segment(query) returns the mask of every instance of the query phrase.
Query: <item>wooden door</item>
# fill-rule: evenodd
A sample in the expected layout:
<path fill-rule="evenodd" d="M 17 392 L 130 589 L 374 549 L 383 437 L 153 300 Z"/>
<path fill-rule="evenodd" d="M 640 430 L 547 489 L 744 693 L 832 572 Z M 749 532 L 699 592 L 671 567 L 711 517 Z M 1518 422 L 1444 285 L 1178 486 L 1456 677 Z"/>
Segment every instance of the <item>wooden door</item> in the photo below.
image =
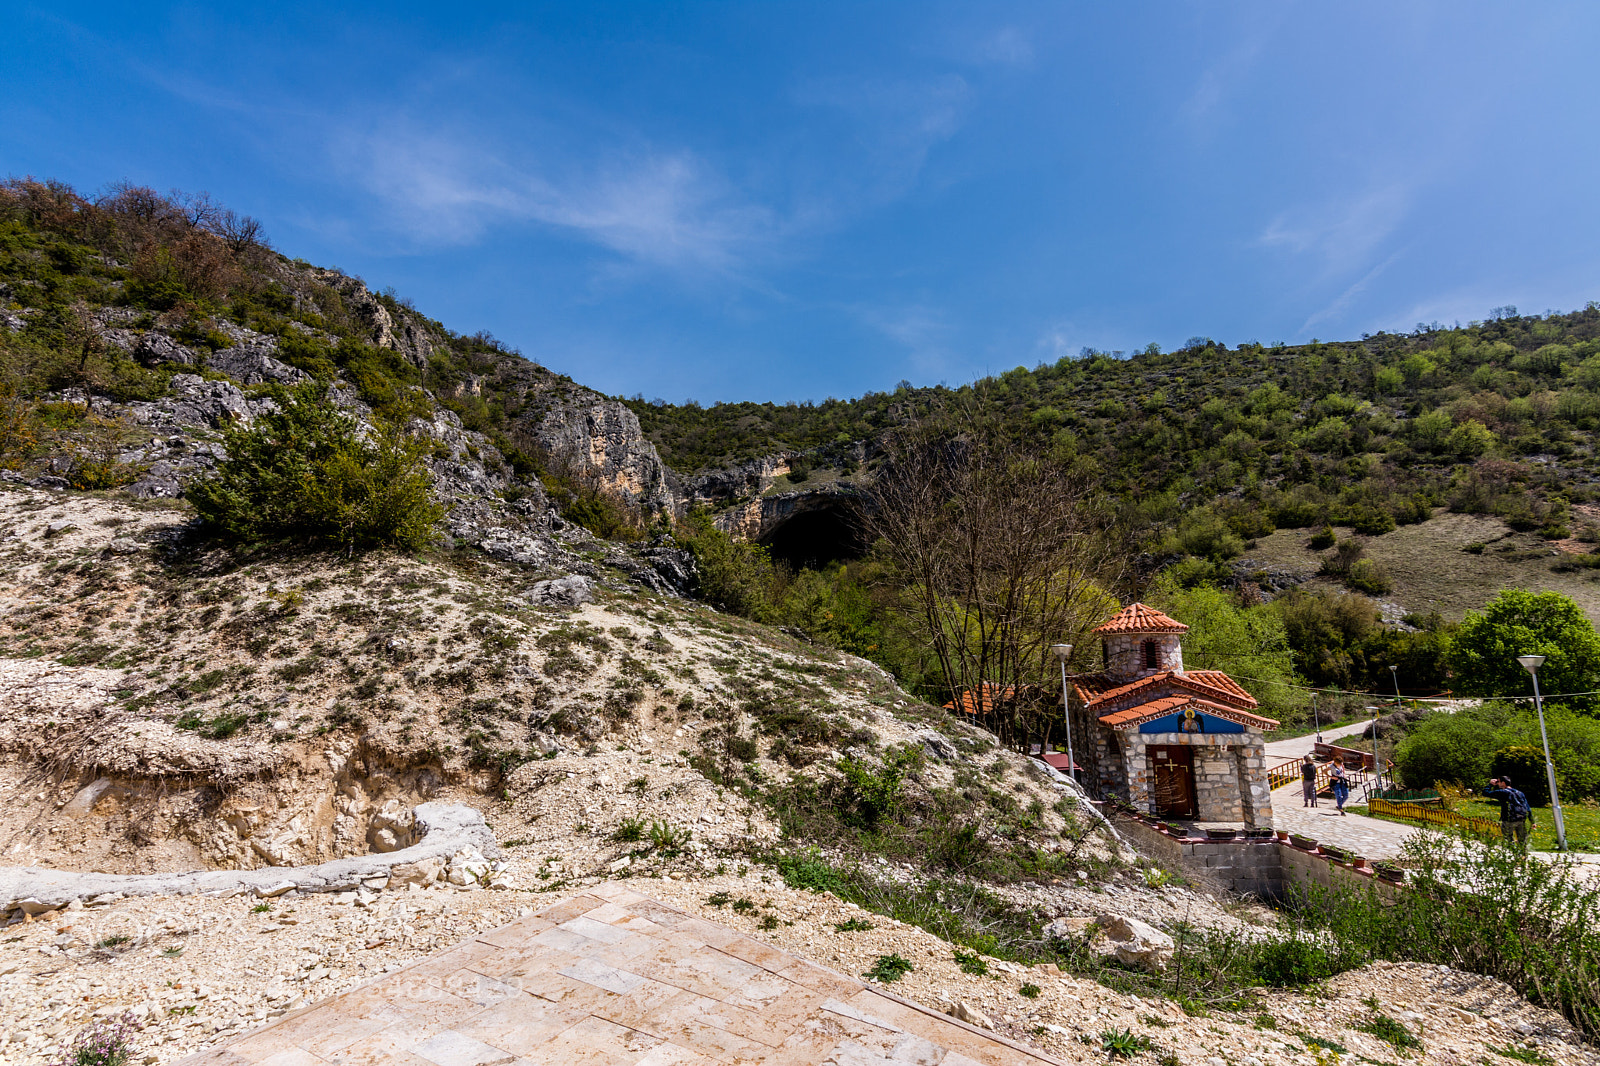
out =
<path fill-rule="evenodd" d="M 1197 817 L 1193 759 L 1193 749 L 1185 745 L 1156 745 L 1148 748 L 1148 755 L 1153 772 L 1154 784 L 1154 801 L 1157 814 L 1162 817 L 1191 818 Z"/>

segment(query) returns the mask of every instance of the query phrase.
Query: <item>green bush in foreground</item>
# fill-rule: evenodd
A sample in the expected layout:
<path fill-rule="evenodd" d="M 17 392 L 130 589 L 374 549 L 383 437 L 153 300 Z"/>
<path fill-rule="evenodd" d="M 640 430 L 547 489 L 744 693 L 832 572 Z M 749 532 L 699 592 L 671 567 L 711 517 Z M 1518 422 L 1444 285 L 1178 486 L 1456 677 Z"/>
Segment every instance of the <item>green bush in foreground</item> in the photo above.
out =
<path fill-rule="evenodd" d="M 348 552 L 382 545 L 417 551 L 436 541 L 435 525 L 445 510 L 430 498 L 431 478 L 423 462 L 429 445 L 391 426 L 377 426 L 363 436 L 359 424 L 322 395 L 322 385 L 307 383 L 292 389 L 275 390 L 277 410 L 260 416 L 251 425 L 230 427 L 224 435 L 228 457 L 213 476 L 192 486 L 188 494 L 206 528 L 228 539 L 245 542 L 299 537 L 332 544 Z"/>

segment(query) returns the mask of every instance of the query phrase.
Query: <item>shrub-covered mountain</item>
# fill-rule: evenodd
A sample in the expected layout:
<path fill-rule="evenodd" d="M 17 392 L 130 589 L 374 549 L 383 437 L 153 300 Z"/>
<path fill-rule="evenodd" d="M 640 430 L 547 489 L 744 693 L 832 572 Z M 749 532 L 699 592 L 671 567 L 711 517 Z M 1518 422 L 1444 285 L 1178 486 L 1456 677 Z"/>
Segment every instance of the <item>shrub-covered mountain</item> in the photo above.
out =
<path fill-rule="evenodd" d="M 1575 313 L 1525 316 L 1503 307 L 1488 320 L 1454 328 L 1420 326 L 1411 334 L 1378 333 L 1358 341 L 1266 346 L 1252 342 L 1234 347 L 1197 337 L 1175 352 L 1096 353 L 1011 371 L 956 390 L 910 387 L 822 404 L 723 403 L 710 407 L 627 400 L 666 463 L 685 476 L 783 450 L 813 453 L 815 465 L 848 460 L 848 445 L 877 437 L 952 393 L 973 393 L 1041 447 L 1075 452 L 1108 493 L 1139 501 L 1138 511 L 1155 525 L 1177 522 L 1188 531 L 1182 546 L 1216 550 L 1197 539 L 1213 528 L 1200 514 L 1216 513 L 1240 538 L 1332 522 L 1373 535 L 1428 518 L 1433 507 L 1501 515 L 1515 528 L 1566 537 L 1573 503 L 1587 502 L 1600 490 L 1600 470 L 1590 434 L 1600 423 L 1600 303 Z"/>

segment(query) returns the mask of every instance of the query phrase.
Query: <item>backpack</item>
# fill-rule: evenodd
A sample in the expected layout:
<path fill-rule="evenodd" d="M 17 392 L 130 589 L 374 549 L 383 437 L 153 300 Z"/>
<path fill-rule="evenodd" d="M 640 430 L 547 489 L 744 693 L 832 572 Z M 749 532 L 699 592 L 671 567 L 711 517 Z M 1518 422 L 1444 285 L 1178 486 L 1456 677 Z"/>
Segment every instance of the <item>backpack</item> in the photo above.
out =
<path fill-rule="evenodd" d="M 1527 819 L 1531 814 L 1531 808 L 1524 793 L 1511 786 L 1506 789 L 1510 797 L 1505 808 L 1505 817 L 1511 821 Z"/>

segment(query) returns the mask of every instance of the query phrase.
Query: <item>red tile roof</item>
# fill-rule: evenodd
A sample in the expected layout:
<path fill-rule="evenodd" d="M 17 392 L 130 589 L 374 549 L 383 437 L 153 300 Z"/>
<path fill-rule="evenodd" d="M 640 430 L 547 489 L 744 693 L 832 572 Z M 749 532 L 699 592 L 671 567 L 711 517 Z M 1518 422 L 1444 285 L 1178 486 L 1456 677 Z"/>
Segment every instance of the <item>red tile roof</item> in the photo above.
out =
<path fill-rule="evenodd" d="M 970 689 L 962 693 L 959 702 L 959 710 L 969 714 L 987 714 L 994 711 L 996 704 L 1012 701 L 1015 693 L 1015 686 L 1008 685 L 1003 686 L 996 682 L 984 682 L 980 687 L 981 692 Z M 1023 685 L 1023 696 L 1029 699 L 1039 686 Z M 944 710 L 957 710 L 957 701 L 944 703 Z M 1060 697 L 1058 692 L 1055 697 L 1058 704 Z"/>
<path fill-rule="evenodd" d="M 1134 603 L 1119 612 L 1109 620 L 1094 629 L 1096 633 L 1108 634 L 1115 633 L 1138 633 L 1142 632 L 1180 634 L 1188 631 L 1188 626 L 1142 603 Z"/>
<path fill-rule="evenodd" d="M 1082 679 L 1077 685 L 1079 697 L 1090 710 L 1097 705 L 1111 702 L 1151 689 L 1168 686 L 1186 689 L 1197 695 L 1214 699 L 1246 709 L 1253 709 L 1259 702 L 1226 674 L 1219 671 L 1196 671 L 1181 673 L 1173 671 L 1162 671 L 1132 682 L 1112 687 L 1099 687 L 1107 683 L 1103 676 L 1094 676 Z"/>
<path fill-rule="evenodd" d="M 1258 701 L 1246 690 L 1224 672 L 1208 670 L 1185 671 L 1182 676 L 1192 682 L 1207 686 L 1228 694 L 1235 700 L 1248 707 L 1258 706 Z"/>
<path fill-rule="evenodd" d="M 1217 717 L 1255 728 L 1266 729 L 1276 728 L 1279 724 L 1276 720 L 1266 718 L 1241 709 L 1186 695 L 1172 695 L 1107 714 L 1099 718 L 1100 723 L 1113 727 L 1129 727 L 1160 718 L 1191 705 Z"/>

